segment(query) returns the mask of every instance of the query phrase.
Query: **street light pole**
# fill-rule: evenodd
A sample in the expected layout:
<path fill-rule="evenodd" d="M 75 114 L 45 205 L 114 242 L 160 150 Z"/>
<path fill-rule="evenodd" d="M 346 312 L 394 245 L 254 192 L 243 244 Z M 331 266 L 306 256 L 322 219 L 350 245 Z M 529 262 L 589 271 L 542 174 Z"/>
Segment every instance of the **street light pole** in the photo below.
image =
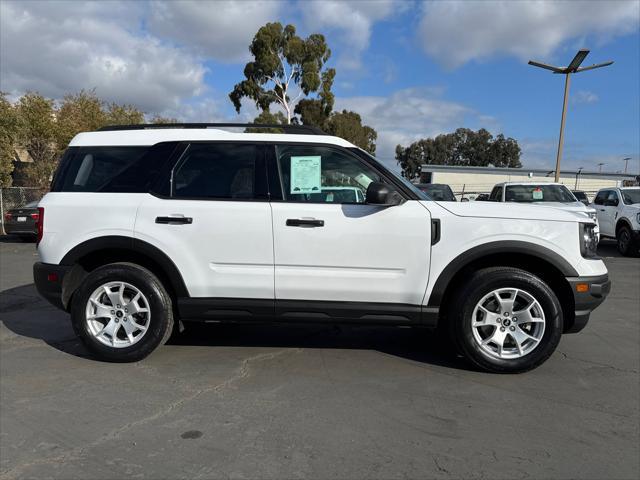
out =
<path fill-rule="evenodd" d="M 628 161 L 631 160 L 631 157 L 627 157 L 622 160 L 625 162 L 624 174 L 627 174 Z"/>
<path fill-rule="evenodd" d="M 564 139 L 564 132 L 566 116 L 566 112 L 568 99 L 568 95 L 570 83 L 570 75 L 568 72 L 565 77 L 565 82 L 564 97 L 562 113 L 558 146 L 557 153 L 555 173 L 555 183 L 559 182 L 560 176 L 560 166 L 561 162 Z"/>
<path fill-rule="evenodd" d="M 579 167 L 579 168 L 576 173 L 575 184 L 574 190 L 578 190 L 578 178 L 581 173 L 581 172 L 584 167 Z"/>
<path fill-rule="evenodd" d="M 602 171 L 602 166 L 606 164 L 604 163 L 598 163 L 599 169 L 599 173 L 603 172 Z"/>
<path fill-rule="evenodd" d="M 612 60 L 601 64 L 596 64 L 586 67 L 579 68 L 585 58 L 590 52 L 586 49 L 580 49 L 567 67 L 557 67 L 544 63 L 531 60 L 527 63 L 531 65 L 545 69 L 550 70 L 555 74 L 566 74 L 565 83 L 564 96 L 562 113 L 560 130 L 556 161 L 555 178 L 555 182 L 559 182 L 560 176 L 560 168 L 564 139 L 564 130 L 566 118 L 566 112 L 568 100 L 568 95 L 570 83 L 570 75 L 574 73 L 578 73 L 582 71 L 590 70 L 614 64 Z"/>

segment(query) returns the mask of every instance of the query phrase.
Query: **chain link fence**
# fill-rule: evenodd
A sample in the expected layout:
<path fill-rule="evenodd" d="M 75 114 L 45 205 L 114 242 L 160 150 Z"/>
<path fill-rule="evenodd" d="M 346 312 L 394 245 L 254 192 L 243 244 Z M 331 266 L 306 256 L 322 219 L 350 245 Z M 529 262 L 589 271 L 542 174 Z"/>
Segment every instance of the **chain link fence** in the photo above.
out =
<path fill-rule="evenodd" d="M 33 187 L 7 187 L 5 188 L 0 188 L 0 220 L 1 224 L 0 233 L 5 235 L 4 226 L 5 212 L 12 209 L 22 207 L 31 202 L 40 200 L 42 193 L 41 189 Z"/>

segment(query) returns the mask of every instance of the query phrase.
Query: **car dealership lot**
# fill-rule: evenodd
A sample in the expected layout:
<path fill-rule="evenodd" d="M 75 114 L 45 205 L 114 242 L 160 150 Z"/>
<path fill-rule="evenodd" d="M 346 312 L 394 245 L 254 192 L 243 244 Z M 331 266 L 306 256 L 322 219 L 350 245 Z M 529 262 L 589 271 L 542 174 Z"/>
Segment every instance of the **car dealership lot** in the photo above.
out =
<path fill-rule="evenodd" d="M 600 246 L 613 282 L 612 293 L 581 334 L 564 336 L 555 355 L 537 370 L 521 375 L 494 375 L 472 371 L 464 361 L 442 350 L 434 333 L 406 329 L 311 326 L 196 326 L 140 363 L 110 364 L 92 360 L 73 334 L 67 315 L 39 298 L 32 284 L 31 265 L 37 258 L 33 244 L 4 241 L 0 243 L 0 478 L 121 478 L 127 476 L 139 478 L 418 478 L 568 478 L 637 478 L 639 471 L 640 259 L 619 257 L 612 242 Z"/>

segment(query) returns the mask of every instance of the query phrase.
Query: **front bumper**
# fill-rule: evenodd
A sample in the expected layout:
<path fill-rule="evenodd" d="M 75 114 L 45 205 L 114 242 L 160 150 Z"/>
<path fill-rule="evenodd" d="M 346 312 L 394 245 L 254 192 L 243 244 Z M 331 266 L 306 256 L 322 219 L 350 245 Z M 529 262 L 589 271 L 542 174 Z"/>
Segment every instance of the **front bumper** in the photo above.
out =
<path fill-rule="evenodd" d="M 34 282 L 37 290 L 42 297 L 58 308 L 65 310 L 68 302 L 68 297 L 65 301 L 64 288 L 64 278 L 72 267 L 44 263 L 40 262 L 36 262 L 33 267 Z"/>
<path fill-rule="evenodd" d="M 571 277 L 567 278 L 574 296 L 575 314 L 574 321 L 564 333 L 575 333 L 581 331 L 589 321 L 590 313 L 604 301 L 611 289 L 611 282 L 606 274 L 601 276 L 575 277 Z"/>

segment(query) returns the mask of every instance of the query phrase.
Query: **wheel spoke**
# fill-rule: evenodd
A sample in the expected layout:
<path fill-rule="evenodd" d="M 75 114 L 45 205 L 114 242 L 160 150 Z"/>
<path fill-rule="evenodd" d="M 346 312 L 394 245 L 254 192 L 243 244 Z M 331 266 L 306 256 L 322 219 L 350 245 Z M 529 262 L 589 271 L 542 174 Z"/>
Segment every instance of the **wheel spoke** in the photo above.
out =
<path fill-rule="evenodd" d="M 105 285 L 103 288 L 105 292 L 111 303 L 112 307 L 115 307 L 120 304 L 121 305 L 119 302 L 119 295 L 117 292 L 115 293 L 110 289 L 113 287 L 109 287 Z"/>
<path fill-rule="evenodd" d="M 483 306 L 479 306 L 478 308 L 483 314 L 483 318 L 480 320 L 476 320 L 474 317 L 473 327 L 478 328 L 476 327 L 496 326 L 496 319 L 498 318 L 498 314 L 490 311 Z"/>
<path fill-rule="evenodd" d="M 544 318 L 536 317 L 532 314 L 531 310 L 533 306 L 533 302 L 523 310 L 518 311 L 513 313 L 513 316 L 517 318 L 517 324 L 536 323 L 544 323 Z"/>
<path fill-rule="evenodd" d="M 124 306 L 125 302 L 124 294 L 125 288 L 125 287 L 124 283 L 121 283 L 118 290 L 118 301 L 119 305 Z"/>
<path fill-rule="evenodd" d="M 496 346 L 498 355 L 501 357 L 504 346 L 504 341 L 507 334 L 499 328 L 496 327 L 494 331 L 491 336 L 487 337 L 482 343 L 485 345 L 492 344 Z"/>
<path fill-rule="evenodd" d="M 518 345 L 522 345 L 525 341 L 530 340 L 536 343 L 539 342 L 539 339 L 531 335 L 523 330 L 518 326 L 514 331 L 510 333 L 511 336 Z"/>
<path fill-rule="evenodd" d="M 87 319 L 106 318 L 110 318 L 111 314 L 112 308 L 103 304 L 92 298 L 90 301 L 95 308 L 93 315 L 88 316 Z"/>
<path fill-rule="evenodd" d="M 135 331 L 135 326 L 130 323 L 129 321 L 124 321 L 126 322 L 123 322 L 122 326 L 124 329 L 128 339 L 130 343 L 134 343 L 134 338 L 133 334 L 136 330 Z"/>

